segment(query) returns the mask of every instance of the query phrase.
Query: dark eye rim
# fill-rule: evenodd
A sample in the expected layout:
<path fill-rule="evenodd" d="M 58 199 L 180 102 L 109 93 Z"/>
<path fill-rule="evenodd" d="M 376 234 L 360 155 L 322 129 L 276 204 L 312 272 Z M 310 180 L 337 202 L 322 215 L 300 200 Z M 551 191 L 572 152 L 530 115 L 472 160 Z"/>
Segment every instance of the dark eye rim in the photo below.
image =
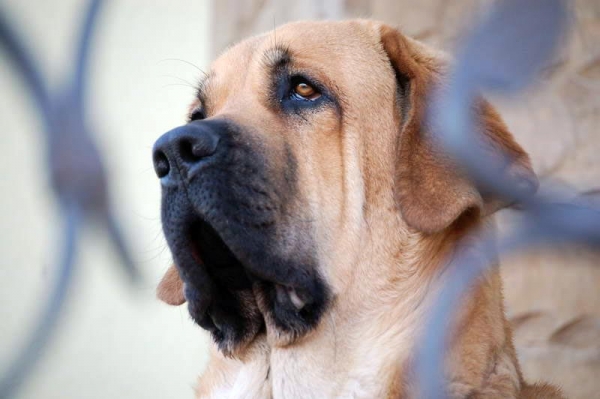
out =
<path fill-rule="evenodd" d="M 201 107 L 197 107 L 199 108 L 195 108 L 191 113 L 189 117 L 189 122 L 206 119 L 206 115 L 204 109 Z"/>
<path fill-rule="evenodd" d="M 290 76 L 290 99 L 300 101 L 306 101 L 313 102 L 319 99 L 323 94 L 316 84 L 315 84 L 310 80 L 304 76 L 298 74 Z M 306 84 L 312 88 L 318 96 L 314 98 L 308 98 L 301 95 L 295 91 L 296 87 L 302 83 Z"/>
<path fill-rule="evenodd" d="M 311 77 L 308 73 L 296 72 L 292 73 L 288 72 L 280 74 L 277 80 L 276 98 L 278 98 L 280 108 L 284 113 L 295 114 L 315 111 L 328 104 L 336 104 L 334 97 L 332 97 L 326 87 L 317 80 Z M 303 82 L 308 84 L 320 95 L 313 99 L 308 99 L 296 94 L 294 90 L 297 84 Z"/>

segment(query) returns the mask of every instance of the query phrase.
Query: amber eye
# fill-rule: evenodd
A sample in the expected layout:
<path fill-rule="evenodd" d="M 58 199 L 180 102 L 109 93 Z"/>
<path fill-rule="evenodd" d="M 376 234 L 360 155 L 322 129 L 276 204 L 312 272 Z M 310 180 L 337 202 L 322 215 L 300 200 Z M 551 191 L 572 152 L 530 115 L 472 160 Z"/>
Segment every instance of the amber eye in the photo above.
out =
<path fill-rule="evenodd" d="M 296 83 L 294 87 L 294 94 L 299 97 L 306 100 L 314 100 L 318 99 L 321 95 L 315 88 L 308 83 L 304 81 L 299 81 L 301 82 Z"/>

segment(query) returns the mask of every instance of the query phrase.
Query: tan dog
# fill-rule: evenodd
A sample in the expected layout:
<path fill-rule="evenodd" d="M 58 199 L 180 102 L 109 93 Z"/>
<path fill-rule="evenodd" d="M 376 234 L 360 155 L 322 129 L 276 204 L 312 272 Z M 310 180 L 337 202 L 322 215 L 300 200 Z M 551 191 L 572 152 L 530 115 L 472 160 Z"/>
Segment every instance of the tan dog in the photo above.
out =
<path fill-rule="evenodd" d="M 429 306 L 441 286 L 444 268 L 455 253 L 458 241 L 490 226 L 489 215 L 506 204 L 481 192 L 438 147 L 423 123 L 430 90 L 444 81 L 447 58 L 381 23 L 361 20 L 344 22 L 302 22 L 285 25 L 270 33 L 248 39 L 225 52 L 212 66 L 191 108 L 189 123 L 162 136 L 155 145 L 154 162 L 163 186 L 163 227 L 177 267 L 169 270 L 158 288 L 158 297 L 175 306 L 187 301 L 192 318 L 214 336 L 213 356 L 198 385 L 197 398 L 416 398 L 413 357 Z M 451 398 L 558 398 L 562 396 L 550 386 L 529 386 L 523 381 L 503 308 L 500 275 L 496 267 L 472 287 L 454 324 L 451 345 L 446 357 L 447 392 Z M 483 99 L 476 107 L 491 157 L 503 150 L 514 159 L 504 172 L 534 192 L 538 184 L 525 152 L 517 145 L 496 112 Z M 476 244 L 461 250 L 479 251 Z"/>

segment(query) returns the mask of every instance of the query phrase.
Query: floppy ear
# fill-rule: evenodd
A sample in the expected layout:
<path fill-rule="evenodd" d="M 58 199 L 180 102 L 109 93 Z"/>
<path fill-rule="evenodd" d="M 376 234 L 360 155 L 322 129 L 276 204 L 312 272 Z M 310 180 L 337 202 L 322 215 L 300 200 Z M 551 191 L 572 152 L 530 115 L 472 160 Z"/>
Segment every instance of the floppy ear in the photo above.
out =
<path fill-rule="evenodd" d="M 184 291 L 183 282 L 175 265 L 171 265 L 161 280 L 156 290 L 157 296 L 160 300 L 170 305 L 176 306 L 181 305 L 186 302 L 184 295 Z"/>
<path fill-rule="evenodd" d="M 409 226 L 426 233 L 433 233 L 443 230 L 467 212 L 480 216 L 490 214 L 502 207 L 509 205 L 498 198 L 491 198 L 475 186 L 465 171 L 458 166 L 444 151 L 441 146 L 428 131 L 425 119 L 430 90 L 443 82 L 444 75 L 449 63 L 442 54 L 437 54 L 423 45 L 404 36 L 396 29 L 383 25 L 379 29 L 381 43 L 395 71 L 402 103 L 400 127 L 396 166 L 395 194 L 402 216 Z M 481 99 L 473 108 L 479 115 L 478 130 L 484 135 L 485 151 L 499 159 L 499 154 L 504 153 L 510 161 L 503 169 L 506 176 L 533 193 L 537 188 L 537 179 L 531 167 L 528 155 L 515 141 L 498 114 L 485 100 Z"/>

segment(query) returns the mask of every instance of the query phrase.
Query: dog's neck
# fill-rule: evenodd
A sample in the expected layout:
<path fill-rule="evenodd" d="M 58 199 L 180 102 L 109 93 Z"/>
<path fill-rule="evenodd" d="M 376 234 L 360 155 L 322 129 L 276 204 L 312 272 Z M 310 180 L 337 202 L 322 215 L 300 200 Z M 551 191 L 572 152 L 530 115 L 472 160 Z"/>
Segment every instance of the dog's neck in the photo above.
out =
<path fill-rule="evenodd" d="M 330 310 L 315 330 L 293 345 L 285 347 L 272 346 L 269 359 L 271 369 L 270 376 L 274 397 L 389 397 L 393 392 L 393 398 L 401 394 L 403 377 L 408 371 L 415 344 L 425 317 L 428 303 L 435 297 L 437 278 L 446 254 L 451 251 L 446 236 L 423 236 L 396 225 L 397 237 L 383 240 L 372 237 L 359 237 L 363 243 L 356 263 L 348 265 L 342 286 L 345 292 L 336 292 Z M 368 233 L 376 234 L 379 226 L 371 222 Z M 390 231 L 390 226 L 382 226 L 381 231 Z"/>
<path fill-rule="evenodd" d="M 344 292 L 336 292 L 328 311 L 315 329 L 291 345 L 278 345 L 271 332 L 255 341 L 241 359 L 223 359 L 227 372 L 220 371 L 223 389 L 231 395 L 239 391 L 245 398 L 251 392 L 256 392 L 256 398 L 313 397 L 415 397 L 411 384 L 411 360 L 429 305 L 439 290 L 444 265 L 455 248 L 447 243 L 456 243 L 464 234 L 454 231 L 441 236 L 424 236 L 403 231 L 399 235 L 398 242 L 391 243 L 389 248 L 363 246 L 358 261 L 349 270 Z M 448 378 L 451 383 L 450 392 L 459 397 L 475 388 L 466 383 L 486 379 L 514 385 L 517 390 L 521 381 L 508 330 L 504 328 L 505 322 L 501 298 L 501 283 L 498 268 L 493 268 L 470 293 L 456 327 L 458 339 L 453 340 L 448 356 L 459 353 L 471 346 L 482 352 L 475 355 L 484 358 L 477 364 L 486 364 L 485 370 L 475 370 L 464 367 L 454 367 Z M 470 327 L 482 323 L 497 324 L 489 331 L 506 331 L 498 336 L 474 337 L 469 336 Z M 494 375 L 489 370 L 500 370 L 501 376 Z M 464 364 L 461 359 L 454 364 Z"/>

